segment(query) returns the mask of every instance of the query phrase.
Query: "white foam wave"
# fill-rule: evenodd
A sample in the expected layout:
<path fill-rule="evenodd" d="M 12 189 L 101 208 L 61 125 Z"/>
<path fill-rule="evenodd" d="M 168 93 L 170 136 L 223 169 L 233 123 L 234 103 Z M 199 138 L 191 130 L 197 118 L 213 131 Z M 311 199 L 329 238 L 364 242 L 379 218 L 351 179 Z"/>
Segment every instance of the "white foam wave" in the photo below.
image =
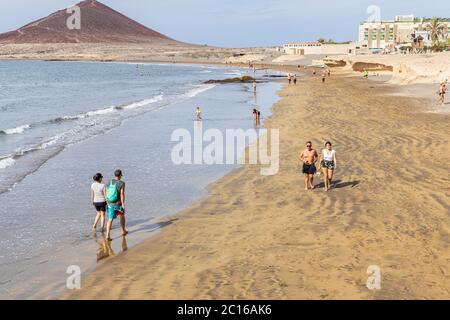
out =
<path fill-rule="evenodd" d="M 160 101 L 163 100 L 163 96 L 162 94 L 149 99 L 148 99 L 137 102 L 125 106 L 121 109 L 133 109 L 149 105 Z"/>
<path fill-rule="evenodd" d="M 188 98 L 192 98 L 198 95 L 215 87 L 217 85 L 212 84 L 210 85 L 202 85 L 198 86 L 195 88 L 190 90 L 183 95 Z"/>
<path fill-rule="evenodd" d="M 0 132 L 2 132 L 8 135 L 19 134 L 23 133 L 26 130 L 30 128 L 30 125 L 26 124 L 28 125 L 17 126 L 19 127 L 9 129 L 1 130 Z"/>
<path fill-rule="evenodd" d="M 5 158 L 1 160 L 0 161 L 0 169 L 4 169 L 13 165 L 14 165 L 15 161 L 12 157 L 7 157 L 9 158 Z"/>

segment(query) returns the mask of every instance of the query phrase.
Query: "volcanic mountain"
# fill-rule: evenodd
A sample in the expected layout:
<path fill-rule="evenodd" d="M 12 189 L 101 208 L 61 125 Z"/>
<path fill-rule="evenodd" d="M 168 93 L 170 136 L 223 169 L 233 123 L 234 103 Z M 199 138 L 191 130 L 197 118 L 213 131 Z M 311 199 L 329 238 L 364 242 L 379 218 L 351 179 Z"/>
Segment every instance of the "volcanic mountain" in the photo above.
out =
<path fill-rule="evenodd" d="M 0 43 L 11 43 L 15 44 L 32 43 L 172 43 L 177 42 L 127 17 L 107 6 L 95 0 L 86 0 L 76 4 L 80 9 L 80 29 L 74 29 L 68 27 L 67 21 L 74 17 L 74 10 L 68 13 L 66 9 L 58 11 L 46 17 L 28 24 L 15 31 L 0 34 Z"/>

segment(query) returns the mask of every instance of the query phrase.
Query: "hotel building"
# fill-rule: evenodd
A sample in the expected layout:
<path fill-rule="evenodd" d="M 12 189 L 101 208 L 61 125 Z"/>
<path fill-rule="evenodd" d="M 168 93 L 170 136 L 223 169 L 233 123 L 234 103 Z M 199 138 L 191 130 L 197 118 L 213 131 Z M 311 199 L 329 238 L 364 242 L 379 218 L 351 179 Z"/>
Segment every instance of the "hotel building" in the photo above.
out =
<path fill-rule="evenodd" d="M 367 22 L 361 23 L 359 27 L 359 44 L 362 48 L 375 49 L 393 48 L 398 45 L 406 44 L 410 45 L 414 36 L 420 35 L 423 39 L 425 45 L 431 45 L 431 40 L 430 36 L 426 30 L 430 19 L 419 19 L 412 15 L 401 15 L 395 17 L 395 20 L 389 21 Z M 447 38 L 450 34 L 450 19 L 439 20 L 445 27 L 446 33 L 444 38 Z"/>

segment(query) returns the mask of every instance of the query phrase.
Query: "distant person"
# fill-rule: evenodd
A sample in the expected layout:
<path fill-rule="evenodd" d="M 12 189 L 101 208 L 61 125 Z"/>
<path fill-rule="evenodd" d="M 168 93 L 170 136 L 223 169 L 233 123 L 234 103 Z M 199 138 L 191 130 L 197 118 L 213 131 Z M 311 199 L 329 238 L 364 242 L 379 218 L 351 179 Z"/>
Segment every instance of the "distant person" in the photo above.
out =
<path fill-rule="evenodd" d="M 325 149 L 323 149 L 321 154 L 320 161 L 320 170 L 321 168 L 324 176 L 325 191 L 327 191 L 331 189 L 334 173 L 336 169 L 337 160 L 336 159 L 336 152 L 333 148 L 331 142 L 326 142 Z"/>
<path fill-rule="evenodd" d="M 442 104 L 445 104 L 445 95 L 447 91 L 447 86 L 446 82 L 442 82 L 438 91 L 439 98 L 439 102 Z"/>
<path fill-rule="evenodd" d="M 111 233 L 111 228 L 113 222 L 119 215 L 122 232 L 122 236 L 126 236 L 129 232 L 126 230 L 125 207 L 125 182 L 122 181 L 122 177 L 123 175 L 121 170 L 116 170 L 113 178 L 108 186 L 106 194 L 106 200 L 108 204 L 108 213 L 107 234 L 107 240 L 112 242 Z"/>
<path fill-rule="evenodd" d="M 200 108 L 201 107 L 197 107 L 195 112 L 196 116 L 196 121 L 201 121 L 202 119 L 202 112 Z"/>
<path fill-rule="evenodd" d="M 325 83 L 327 74 L 326 75 L 326 71 L 323 71 L 322 74 L 322 83 Z"/>
<path fill-rule="evenodd" d="M 291 74 L 289 72 L 288 76 L 287 80 L 288 79 L 289 86 L 291 84 L 292 78 Z"/>
<path fill-rule="evenodd" d="M 331 70 L 329 69 L 328 68 L 327 73 L 328 77 L 332 76 L 331 75 Z"/>
<path fill-rule="evenodd" d="M 313 73 L 314 77 L 316 74 L 316 70 L 314 68 Z"/>
<path fill-rule="evenodd" d="M 253 109 L 253 114 L 256 126 L 257 124 L 257 127 L 260 123 L 261 113 L 259 110 L 255 109 Z"/>
<path fill-rule="evenodd" d="M 255 81 L 253 81 L 253 88 L 255 94 L 257 91 L 257 82 Z"/>
<path fill-rule="evenodd" d="M 101 173 L 97 173 L 93 178 L 94 181 L 91 186 L 91 198 L 93 205 L 97 212 L 95 220 L 93 226 L 93 230 L 96 231 L 99 221 L 101 221 L 101 232 L 105 232 L 105 219 L 107 206 L 106 197 L 106 192 L 105 185 L 102 183 L 103 177 Z"/>
<path fill-rule="evenodd" d="M 366 69 L 364 69 L 363 74 L 363 79 L 364 77 L 367 81 L 368 80 L 369 74 L 368 70 Z"/>
<path fill-rule="evenodd" d="M 293 78 L 294 85 L 298 84 L 297 83 L 297 77 L 295 74 Z"/>
<path fill-rule="evenodd" d="M 257 121 L 258 111 L 257 109 L 253 109 L 253 115 L 255 122 Z"/>
<path fill-rule="evenodd" d="M 306 144 L 306 149 L 302 151 L 300 155 L 300 159 L 303 163 L 302 173 L 304 174 L 305 178 L 305 189 L 306 191 L 310 189 L 315 189 L 314 182 L 314 176 L 318 170 L 315 165 L 319 157 L 317 151 L 312 148 L 312 142 L 308 141 Z"/>

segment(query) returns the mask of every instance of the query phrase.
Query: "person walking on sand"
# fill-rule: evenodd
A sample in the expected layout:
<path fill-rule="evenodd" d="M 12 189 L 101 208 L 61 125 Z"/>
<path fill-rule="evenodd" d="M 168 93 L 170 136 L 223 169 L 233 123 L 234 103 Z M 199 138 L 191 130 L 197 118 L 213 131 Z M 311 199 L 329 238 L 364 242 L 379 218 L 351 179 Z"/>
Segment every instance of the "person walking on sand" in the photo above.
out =
<path fill-rule="evenodd" d="M 322 83 L 325 83 L 327 74 L 326 73 L 325 69 L 322 73 Z"/>
<path fill-rule="evenodd" d="M 336 156 L 336 152 L 333 148 L 331 142 L 326 142 L 325 147 L 322 151 L 320 159 L 320 168 L 323 172 L 324 178 L 325 191 L 331 189 L 333 177 L 335 172 L 337 163 Z"/>
<path fill-rule="evenodd" d="M 297 83 L 297 77 L 295 74 L 293 80 L 295 86 Z"/>
<path fill-rule="evenodd" d="M 445 104 L 445 95 L 447 90 L 447 86 L 446 82 L 442 82 L 438 91 L 439 98 L 439 102 L 442 104 Z"/>
<path fill-rule="evenodd" d="M 300 159 L 303 163 L 302 173 L 304 174 L 305 178 L 305 188 L 306 192 L 310 188 L 315 190 L 314 181 L 314 176 L 318 170 L 315 165 L 319 157 L 317 151 L 313 149 L 311 140 L 306 143 L 306 148 L 302 151 L 300 155 Z"/>
<path fill-rule="evenodd" d="M 106 194 L 106 200 L 108 204 L 107 210 L 108 210 L 107 236 L 107 241 L 112 241 L 111 234 L 111 228 L 113 222 L 119 215 L 122 232 L 122 236 L 126 236 L 129 232 L 126 230 L 125 207 L 125 182 L 121 180 L 123 175 L 121 170 L 116 170 L 113 178 L 108 186 Z"/>
<path fill-rule="evenodd" d="M 292 78 L 291 74 L 289 72 L 288 76 L 287 80 L 288 79 L 289 86 L 291 84 Z"/>
<path fill-rule="evenodd" d="M 195 112 L 196 116 L 196 121 L 201 121 L 202 119 L 201 113 L 202 114 L 200 107 L 197 107 Z"/>
<path fill-rule="evenodd" d="M 102 183 L 103 177 L 101 173 L 97 173 L 93 178 L 94 182 L 91 186 L 91 198 L 93 205 L 96 210 L 97 214 L 92 229 L 96 231 L 99 221 L 101 221 L 101 232 L 105 232 L 105 218 L 107 205 L 106 198 L 106 192 L 105 185 Z"/>
<path fill-rule="evenodd" d="M 369 73 L 367 69 L 364 69 L 363 74 L 363 78 L 367 80 L 368 80 Z"/>

